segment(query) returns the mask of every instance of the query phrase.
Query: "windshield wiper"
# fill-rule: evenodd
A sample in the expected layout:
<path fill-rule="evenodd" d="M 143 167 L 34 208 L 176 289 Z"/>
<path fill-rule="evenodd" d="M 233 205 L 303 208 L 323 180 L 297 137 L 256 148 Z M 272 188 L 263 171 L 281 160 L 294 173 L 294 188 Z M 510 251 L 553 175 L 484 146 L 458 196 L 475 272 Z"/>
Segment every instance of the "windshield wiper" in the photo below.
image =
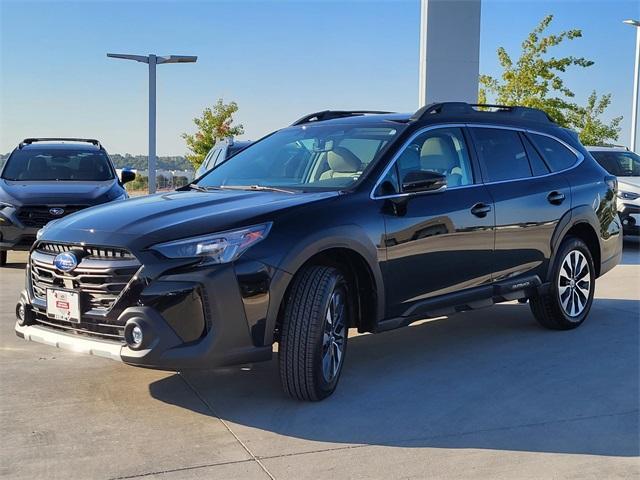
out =
<path fill-rule="evenodd" d="M 203 192 L 207 192 L 213 190 L 218 190 L 222 189 L 220 187 L 208 186 L 201 186 L 197 184 L 193 183 L 192 183 L 187 186 L 191 189 Z"/>
<path fill-rule="evenodd" d="M 265 191 L 271 191 L 284 193 L 295 194 L 296 191 L 288 189 L 281 188 L 268 186 L 256 185 L 222 185 L 216 188 L 222 189 L 237 190 Z"/>

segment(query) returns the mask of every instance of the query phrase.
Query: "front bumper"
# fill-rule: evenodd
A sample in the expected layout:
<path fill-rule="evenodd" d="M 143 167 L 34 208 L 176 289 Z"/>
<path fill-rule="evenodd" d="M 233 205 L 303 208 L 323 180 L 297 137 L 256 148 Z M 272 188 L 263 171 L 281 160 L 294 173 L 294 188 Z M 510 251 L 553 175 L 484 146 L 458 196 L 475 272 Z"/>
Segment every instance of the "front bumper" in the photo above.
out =
<path fill-rule="evenodd" d="M 19 337 L 73 351 L 115 359 L 131 365 L 174 371 L 193 368 L 207 368 L 269 360 L 272 355 L 272 346 L 263 344 L 269 297 L 268 288 L 270 276 L 269 269 L 260 262 L 248 262 L 242 265 L 222 265 L 210 267 L 194 267 L 149 257 L 156 254 L 146 252 L 147 261 L 132 279 L 109 310 L 102 315 L 95 309 L 83 313 L 80 323 L 54 321 L 46 316 L 46 302 L 34 296 L 32 269 L 37 269 L 45 261 L 41 254 L 32 252 L 33 259 L 27 266 L 27 287 L 20 297 L 19 304 L 23 304 L 28 313 L 26 321 L 17 321 L 15 331 Z M 143 334 L 143 341 L 137 346 L 133 341 L 131 333 L 134 326 L 138 326 Z M 101 333 L 109 338 L 96 338 Z M 82 261 L 77 270 L 83 270 Z"/>

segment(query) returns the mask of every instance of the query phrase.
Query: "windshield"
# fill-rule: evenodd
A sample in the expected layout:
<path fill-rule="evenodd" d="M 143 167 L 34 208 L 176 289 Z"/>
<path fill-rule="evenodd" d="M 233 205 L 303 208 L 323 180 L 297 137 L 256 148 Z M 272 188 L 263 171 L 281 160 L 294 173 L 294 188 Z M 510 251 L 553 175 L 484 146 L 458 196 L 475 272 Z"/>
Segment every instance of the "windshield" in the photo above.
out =
<path fill-rule="evenodd" d="M 356 182 L 368 166 L 377 159 L 382 151 L 397 135 L 400 127 L 379 126 L 322 125 L 303 125 L 282 130 L 246 148 L 212 170 L 197 182 L 199 187 L 250 186 L 290 188 L 296 190 L 335 190 L 347 187 Z"/>
<path fill-rule="evenodd" d="M 640 176 L 640 156 L 632 152 L 618 151 L 592 151 L 591 154 L 598 162 L 605 169 L 611 174 L 617 176 Z"/>
<path fill-rule="evenodd" d="M 105 152 L 101 151 L 90 151 L 75 149 L 53 149 L 49 150 L 37 149 L 14 150 L 9 158 L 2 175 L 4 179 L 18 181 L 104 181 L 113 179 L 113 173 L 110 167 L 109 160 Z"/>

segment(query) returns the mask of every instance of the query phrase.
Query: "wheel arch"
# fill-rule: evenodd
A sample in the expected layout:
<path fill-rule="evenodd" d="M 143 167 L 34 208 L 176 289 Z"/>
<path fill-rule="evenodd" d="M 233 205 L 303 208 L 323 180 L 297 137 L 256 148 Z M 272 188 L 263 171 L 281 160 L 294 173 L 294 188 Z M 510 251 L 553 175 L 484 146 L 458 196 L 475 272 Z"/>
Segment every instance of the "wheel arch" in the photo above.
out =
<path fill-rule="evenodd" d="M 553 270 L 556 260 L 556 255 L 563 240 L 569 236 L 574 236 L 581 239 L 587 246 L 591 253 L 594 264 L 596 277 L 600 276 L 602 257 L 601 259 L 602 251 L 601 240 L 597 233 L 599 230 L 597 217 L 593 209 L 587 206 L 583 206 L 575 208 L 569 212 L 561 219 L 552 239 L 552 253 L 547 274 L 547 280 L 549 280 Z"/>
<path fill-rule="evenodd" d="M 283 315 L 284 305 L 291 285 L 296 276 L 305 266 L 315 264 L 331 265 L 341 269 L 358 291 L 356 325 L 359 331 L 372 331 L 384 314 L 385 305 L 383 280 L 378 261 L 378 250 L 360 227 L 350 226 L 322 231 L 310 238 L 296 243 L 296 247 L 283 260 L 278 268 L 282 273 L 272 289 L 265 333 L 265 345 L 272 344 L 277 338 L 277 331 Z"/>

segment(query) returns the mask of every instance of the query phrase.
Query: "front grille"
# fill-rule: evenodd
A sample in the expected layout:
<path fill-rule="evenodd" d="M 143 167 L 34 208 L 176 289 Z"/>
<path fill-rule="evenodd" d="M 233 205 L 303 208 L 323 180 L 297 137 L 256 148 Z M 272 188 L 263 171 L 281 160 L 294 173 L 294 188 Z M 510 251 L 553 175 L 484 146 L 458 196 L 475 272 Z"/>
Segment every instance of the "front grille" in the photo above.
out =
<path fill-rule="evenodd" d="M 41 228 L 49 222 L 56 219 L 60 218 L 88 207 L 88 205 L 70 205 L 54 206 L 56 207 L 40 205 L 41 206 L 25 206 L 20 208 L 16 215 L 20 222 L 26 227 Z M 57 215 L 52 214 L 50 210 L 60 208 L 63 212 Z"/>
<path fill-rule="evenodd" d="M 125 249 L 111 247 L 93 246 L 78 246 L 74 245 L 45 242 L 42 242 L 37 245 L 36 250 L 43 253 L 56 255 L 59 253 L 67 252 L 72 250 L 84 252 L 83 258 L 112 259 L 124 260 L 127 259 L 136 259 L 130 252 Z"/>
<path fill-rule="evenodd" d="M 36 299 L 46 302 L 46 288 L 72 289 L 81 292 L 81 307 L 83 311 L 95 314 L 103 314 L 109 311 L 132 278 L 140 267 L 138 260 L 128 252 L 123 250 L 100 247 L 78 247 L 79 250 L 85 249 L 101 254 L 119 252 L 122 256 L 115 257 L 95 256 L 87 256 L 82 259 L 77 267 L 70 272 L 61 272 L 52 265 L 56 254 L 50 253 L 45 254 L 39 250 L 42 245 L 38 245 L 30 258 L 30 269 L 32 293 Z"/>

